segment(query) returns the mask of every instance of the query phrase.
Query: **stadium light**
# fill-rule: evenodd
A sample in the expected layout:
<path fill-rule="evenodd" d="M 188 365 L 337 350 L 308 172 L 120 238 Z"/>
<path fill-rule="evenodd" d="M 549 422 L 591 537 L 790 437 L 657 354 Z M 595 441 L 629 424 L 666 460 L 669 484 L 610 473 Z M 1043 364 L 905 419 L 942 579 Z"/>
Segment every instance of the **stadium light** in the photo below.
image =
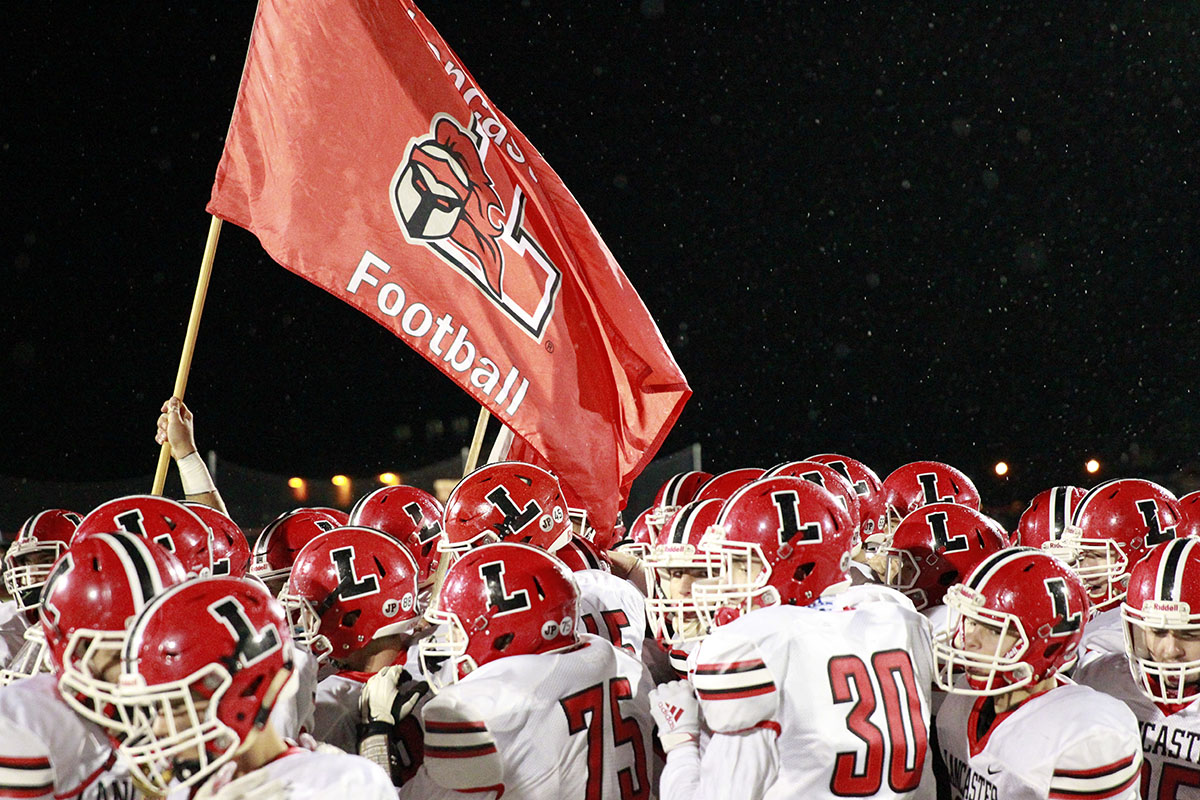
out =
<path fill-rule="evenodd" d="M 386 472 L 379 475 L 378 479 L 381 484 L 389 486 L 399 485 L 401 481 L 399 476 L 395 473 L 391 472 Z"/>
<path fill-rule="evenodd" d="M 1007 463 L 1003 461 L 1000 461 L 995 464 L 994 469 L 996 475 L 1002 477 L 1006 475 L 1009 471 L 1009 467 Z"/>
<path fill-rule="evenodd" d="M 347 476 L 338 474 L 332 477 L 331 481 L 334 486 L 339 487 L 343 487 L 349 485 L 349 479 Z"/>
<path fill-rule="evenodd" d="M 298 501 L 303 501 L 307 499 L 307 483 L 303 478 L 297 477 L 293 477 L 288 480 L 287 484 L 292 491 L 294 499 Z"/>
<path fill-rule="evenodd" d="M 1091 459 L 1086 462 L 1085 467 L 1086 471 L 1090 474 L 1094 474 L 1098 472 L 1100 468 L 1100 463 L 1095 459 Z"/>

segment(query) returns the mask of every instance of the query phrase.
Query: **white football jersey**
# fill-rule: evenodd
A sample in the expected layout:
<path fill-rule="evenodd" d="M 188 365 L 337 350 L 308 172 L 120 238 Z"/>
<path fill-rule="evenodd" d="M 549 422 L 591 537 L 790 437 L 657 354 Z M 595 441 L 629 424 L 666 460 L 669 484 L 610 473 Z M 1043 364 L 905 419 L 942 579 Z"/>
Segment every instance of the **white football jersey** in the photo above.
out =
<path fill-rule="evenodd" d="M 646 628 L 645 596 L 630 582 L 605 571 L 589 569 L 572 572 L 580 591 L 580 623 L 587 632 L 602 637 L 640 659 Z"/>
<path fill-rule="evenodd" d="M 317 682 L 317 660 L 306 650 L 293 644 L 293 672 L 270 714 L 269 721 L 276 731 L 286 738 L 295 739 L 302 732 L 310 733 L 314 730 L 315 697 Z"/>
<path fill-rule="evenodd" d="M 1144 761 L 1141 776 L 1141 796 L 1155 800 L 1200 800 L 1200 697 L 1185 705 L 1160 706 L 1143 694 L 1130 671 L 1125 655 L 1110 654 L 1097 658 L 1077 671 L 1076 680 L 1123 702 L 1137 718 Z"/>
<path fill-rule="evenodd" d="M 1079 667 L 1095 659 L 1108 654 L 1125 654 L 1125 643 L 1120 606 L 1101 612 L 1090 618 L 1085 625 L 1079 647 Z"/>
<path fill-rule="evenodd" d="M 260 768 L 270 774 L 272 779 L 282 781 L 285 785 L 283 791 L 288 800 L 387 800 L 396 800 L 396 792 L 391 780 L 381 768 L 368 760 L 355 755 L 311 751 L 293 746 L 283 754 Z"/>
<path fill-rule="evenodd" d="M 504 796 L 504 800 L 556 800 L 585 797 L 606 800 L 648 796 L 653 792 L 651 719 L 642 663 L 602 638 L 583 633 L 578 647 L 554 653 L 508 656 L 486 664 L 440 691 L 421 712 L 425 730 L 424 765 L 413 780 L 401 787 L 400 798 L 462 798 L 464 792 L 483 800 Z"/>
<path fill-rule="evenodd" d="M 11 599 L 0 603 L 0 667 L 5 666 L 22 646 L 24 632 L 27 626 L 25 615 L 17 607 L 15 601 Z"/>
<path fill-rule="evenodd" d="M 777 606 L 756 610 L 715 630 L 699 645 L 693 679 L 703 719 L 714 734 L 701 755 L 696 747 L 681 747 L 670 752 L 660 788 L 662 800 L 781 800 L 788 797 L 809 800 L 850 796 L 880 798 L 935 797 L 928 751 L 929 702 L 933 668 L 929 624 L 898 592 L 866 583 L 819 602 L 822 607 Z"/>
<path fill-rule="evenodd" d="M 0 798 L 44 798 L 94 800 L 130 800 L 137 796 L 127 769 L 117 759 L 106 732 L 99 726 L 81 717 L 67 706 L 58 692 L 56 675 L 44 673 L 18 680 L 0 689 Z"/>
<path fill-rule="evenodd" d="M 1028 699 L 1013 710 L 997 715 L 990 727 L 979 736 L 979 713 L 989 698 L 950 693 L 937 716 L 938 744 L 949 775 L 953 800 L 977 798 L 999 798 L 1003 800 L 1062 798 L 1137 800 L 1138 796 L 1138 772 L 1142 762 L 1137 725 L 1132 713 L 1119 702 L 1088 687 L 1066 683 Z"/>
<path fill-rule="evenodd" d="M 364 683 L 370 677 L 367 673 L 345 671 L 333 674 L 321 680 L 316 688 L 313 736 L 317 741 L 337 747 L 347 753 L 358 754 L 358 727 L 360 720 L 359 704 Z"/>

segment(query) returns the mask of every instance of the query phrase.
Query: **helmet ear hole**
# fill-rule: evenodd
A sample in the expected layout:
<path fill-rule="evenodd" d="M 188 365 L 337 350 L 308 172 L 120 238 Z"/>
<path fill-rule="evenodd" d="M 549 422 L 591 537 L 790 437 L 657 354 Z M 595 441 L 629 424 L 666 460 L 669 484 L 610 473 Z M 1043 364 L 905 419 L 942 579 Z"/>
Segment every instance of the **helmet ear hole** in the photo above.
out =
<path fill-rule="evenodd" d="M 544 600 L 546 597 L 546 593 L 541 583 L 536 576 L 532 576 L 532 581 L 537 591 L 539 601 L 540 600 Z"/>
<path fill-rule="evenodd" d="M 493 649 L 497 652 L 502 652 L 510 646 L 516 634 L 510 632 L 502 635 L 496 638 L 493 643 Z"/>
<path fill-rule="evenodd" d="M 343 616 L 341 623 L 342 626 L 348 628 L 353 627 L 361 614 L 361 609 L 356 609 Z"/>
<path fill-rule="evenodd" d="M 948 587 L 960 581 L 960 573 L 956 570 L 950 570 L 939 577 L 939 584 L 944 587 Z"/>
<path fill-rule="evenodd" d="M 815 562 L 808 562 L 798 566 L 793 574 L 793 580 L 798 583 L 804 581 L 812 573 L 815 568 Z"/>

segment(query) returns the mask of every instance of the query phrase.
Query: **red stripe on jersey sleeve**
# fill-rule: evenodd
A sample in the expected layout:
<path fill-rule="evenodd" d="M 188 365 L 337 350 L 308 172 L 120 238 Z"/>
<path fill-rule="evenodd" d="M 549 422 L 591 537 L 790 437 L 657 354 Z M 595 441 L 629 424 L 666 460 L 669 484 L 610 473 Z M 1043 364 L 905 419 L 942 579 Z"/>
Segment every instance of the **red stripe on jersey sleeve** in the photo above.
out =
<path fill-rule="evenodd" d="M 1117 772 L 1129 767 L 1135 759 L 1135 755 L 1107 765 L 1081 770 L 1054 770 L 1054 776 L 1057 777 L 1083 779 L 1097 777 Z"/>
<path fill-rule="evenodd" d="M 52 796 L 52 784 L 47 784 L 43 786 L 29 787 L 19 787 L 0 785 L 0 798 L 19 798 L 23 799 L 47 796 L 46 797 Z"/>
<path fill-rule="evenodd" d="M 16 769 L 47 769 L 51 766 L 47 757 L 20 757 L 0 756 L 0 767 Z"/>
<path fill-rule="evenodd" d="M 764 662 L 760 659 L 752 659 L 725 663 L 699 664 L 696 670 L 697 674 L 704 675 L 712 675 L 745 672 L 765 667 Z"/>

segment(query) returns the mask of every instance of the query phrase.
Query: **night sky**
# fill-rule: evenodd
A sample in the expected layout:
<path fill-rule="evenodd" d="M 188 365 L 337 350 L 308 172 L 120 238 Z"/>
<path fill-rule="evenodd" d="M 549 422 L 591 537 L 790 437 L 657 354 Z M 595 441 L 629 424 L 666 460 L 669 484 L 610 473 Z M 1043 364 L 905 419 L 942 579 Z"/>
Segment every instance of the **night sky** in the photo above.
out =
<path fill-rule="evenodd" d="M 762 466 L 831 449 L 859 458 L 881 474 L 920 457 L 947 461 L 973 475 L 987 504 L 1023 500 L 1053 483 L 1091 484 L 1080 465 L 1093 455 L 1106 465 L 1100 477 L 1169 475 L 1195 461 L 1200 435 L 1196 395 L 1200 281 L 1197 275 L 1200 6 L 1184 2 L 1057 4 L 828 2 L 824 4 L 426 0 L 421 7 L 491 98 L 537 146 L 584 207 L 657 321 L 695 393 L 661 452 L 700 442 L 707 470 Z M 151 437 L 160 402 L 171 393 L 208 224 L 204 211 L 235 96 L 253 16 L 253 3 L 41 4 L 9 4 L 0 44 L 4 83 L 0 133 L 4 210 L 0 223 L 0 475 L 41 480 L 103 480 L 152 474 L 158 450 Z M 250 234 L 227 224 L 222 235 L 188 389 L 202 449 L 254 469 L 314 476 L 409 468 L 450 456 L 468 442 L 478 407 L 446 378 L 375 323 L 271 262 Z M 1004 483 L 989 472 L 998 457 L 1014 465 Z"/>

